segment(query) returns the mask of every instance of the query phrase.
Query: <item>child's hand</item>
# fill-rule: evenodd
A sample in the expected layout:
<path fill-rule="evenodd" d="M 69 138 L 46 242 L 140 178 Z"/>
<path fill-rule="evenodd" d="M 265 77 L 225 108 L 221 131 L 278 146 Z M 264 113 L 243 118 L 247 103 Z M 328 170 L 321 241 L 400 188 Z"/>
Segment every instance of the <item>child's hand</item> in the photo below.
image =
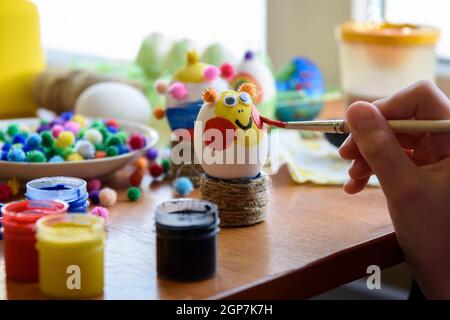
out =
<path fill-rule="evenodd" d="M 450 298 L 450 134 L 407 134 L 395 135 L 388 125 L 386 119 L 418 119 L 427 120 L 450 119 L 450 101 L 435 85 L 427 81 L 421 81 L 389 98 L 376 101 L 372 104 L 365 102 L 357 102 L 351 105 L 347 113 L 347 121 L 352 134 L 341 147 L 339 151 L 342 157 L 353 161 L 349 171 L 350 178 L 343 187 L 347 193 L 357 193 L 364 189 L 371 174 L 375 174 L 378 178 L 386 198 L 398 240 L 404 251 L 406 262 L 427 296 L 434 298 Z"/>

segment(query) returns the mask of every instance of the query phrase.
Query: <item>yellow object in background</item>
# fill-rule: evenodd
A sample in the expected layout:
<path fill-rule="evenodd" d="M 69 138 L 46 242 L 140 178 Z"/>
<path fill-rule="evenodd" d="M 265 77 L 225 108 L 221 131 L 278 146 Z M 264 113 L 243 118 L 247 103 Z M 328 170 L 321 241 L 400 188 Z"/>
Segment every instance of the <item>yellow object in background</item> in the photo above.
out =
<path fill-rule="evenodd" d="M 8 118 L 34 116 L 36 107 L 32 100 L 31 91 L 32 82 L 35 76 L 45 68 L 43 52 L 40 41 L 40 25 L 38 12 L 34 4 L 26 0 L 0 0 L 0 118 Z"/>
<path fill-rule="evenodd" d="M 103 218 L 88 214 L 71 214 L 46 217 L 37 221 L 37 247 L 39 254 L 39 279 L 41 292 L 50 297 L 69 299 L 97 297 L 102 294 L 104 283 L 104 246 L 105 234 Z"/>

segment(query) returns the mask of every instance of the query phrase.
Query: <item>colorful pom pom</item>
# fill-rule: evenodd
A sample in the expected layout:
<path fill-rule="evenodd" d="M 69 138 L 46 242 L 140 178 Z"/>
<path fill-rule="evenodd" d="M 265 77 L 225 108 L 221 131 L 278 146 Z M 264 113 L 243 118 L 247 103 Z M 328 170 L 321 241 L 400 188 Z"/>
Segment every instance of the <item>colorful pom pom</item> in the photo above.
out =
<path fill-rule="evenodd" d="M 187 88 L 183 83 L 179 82 L 174 82 L 176 83 L 171 84 L 168 90 L 168 91 L 171 97 L 175 99 L 181 101 L 187 98 L 189 92 Z"/>
<path fill-rule="evenodd" d="M 70 146 L 73 145 L 74 141 L 75 141 L 75 137 L 73 133 L 69 131 L 64 131 L 59 134 L 57 139 L 56 142 L 56 146 L 59 148 L 65 148 Z"/>
<path fill-rule="evenodd" d="M 101 181 L 98 179 L 95 178 L 90 180 L 87 183 L 87 189 L 89 192 L 94 191 L 99 191 L 101 189 L 102 185 Z"/>
<path fill-rule="evenodd" d="M 86 140 L 80 140 L 82 141 L 78 141 L 75 145 L 75 151 L 79 154 L 85 159 L 91 159 L 95 157 L 95 153 L 96 151 L 94 145 L 90 142 Z"/>
<path fill-rule="evenodd" d="M 106 158 L 107 156 L 106 152 L 101 150 L 97 151 L 96 150 L 95 157 L 97 159 Z"/>
<path fill-rule="evenodd" d="M 52 131 L 52 135 L 54 138 L 58 138 L 59 134 L 64 131 L 64 127 L 61 125 L 55 125 L 54 127 L 53 125 Z"/>
<path fill-rule="evenodd" d="M 98 205 L 100 202 L 99 195 L 100 191 L 96 190 L 89 192 L 89 198 L 91 202 L 95 205 Z"/>
<path fill-rule="evenodd" d="M 142 194 L 141 193 L 140 189 L 136 187 L 129 187 L 127 191 L 127 196 L 130 201 L 136 201 L 140 199 Z"/>
<path fill-rule="evenodd" d="M 164 170 L 162 166 L 155 162 L 151 164 L 149 168 L 149 173 L 150 173 L 152 177 L 157 178 L 161 176 L 163 174 Z"/>
<path fill-rule="evenodd" d="M 7 133 L 10 137 L 13 137 L 19 133 L 20 131 L 19 126 L 16 124 L 10 124 L 10 126 L 9 124 L 6 131 Z"/>
<path fill-rule="evenodd" d="M 26 158 L 26 154 L 25 153 L 22 149 L 18 148 L 11 148 L 8 153 L 7 158 L 8 161 L 19 162 L 24 162 Z"/>
<path fill-rule="evenodd" d="M 221 77 L 227 80 L 228 80 L 234 77 L 235 73 L 235 69 L 234 68 L 231 64 L 227 63 L 224 63 L 220 68 L 221 73 Z"/>
<path fill-rule="evenodd" d="M 119 153 L 119 149 L 115 146 L 109 146 L 106 150 L 106 155 L 109 157 L 117 156 Z"/>
<path fill-rule="evenodd" d="M 116 203 L 117 199 L 117 192 L 110 188 L 103 188 L 99 193 L 99 200 L 101 205 L 106 207 L 110 207 L 114 205 Z"/>
<path fill-rule="evenodd" d="M 89 141 L 95 145 L 100 144 L 103 142 L 103 137 L 99 130 L 95 129 L 88 129 L 85 135 L 85 138 Z"/>
<path fill-rule="evenodd" d="M 163 166 L 164 173 L 168 174 L 167 173 L 169 172 L 171 164 L 169 159 L 163 159 L 161 162 L 162 168 Z"/>
<path fill-rule="evenodd" d="M 135 170 L 130 176 L 129 181 L 132 186 L 140 186 L 142 182 L 143 178 L 143 174 L 141 171 L 137 170 Z"/>
<path fill-rule="evenodd" d="M 189 178 L 185 177 L 179 177 L 181 178 L 177 178 L 174 182 L 174 187 L 177 193 L 182 196 L 185 196 L 192 192 L 194 188 L 193 185 L 192 181 Z"/>
<path fill-rule="evenodd" d="M 76 153 L 72 153 L 68 155 L 66 159 L 68 160 L 66 161 L 82 161 L 84 160 L 83 156 L 82 156 L 78 153 L 74 152 Z"/>
<path fill-rule="evenodd" d="M 154 87 L 157 93 L 161 95 L 164 95 L 167 91 L 168 87 L 168 83 L 166 81 L 162 80 L 157 80 L 155 83 Z"/>
<path fill-rule="evenodd" d="M 159 120 L 163 118 L 164 118 L 166 113 L 164 109 L 162 108 L 155 108 L 153 112 L 153 116 L 156 117 L 154 118 Z"/>
<path fill-rule="evenodd" d="M 9 185 L 2 183 L 4 184 L 0 184 L 0 201 L 2 202 L 6 202 L 10 200 L 12 198 L 13 194 L 13 193 Z"/>
<path fill-rule="evenodd" d="M 153 148 L 149 148 L 146 153 L 146 156 L 148 160 L 153 161 L 157 159 L 158 155 L 158 149 L 151 147 Z"/>
<path fill-rule="evenodd" d="M 220 74 L 220 70 L 216 66 L 210 65 L 211 66 L 207 66 L 204 70 L 204 75 L 206 82 L 211 82 L 218 78 Z"/>
<path fill-rule="evenodd" d="M 65 161 L 64 158 L 63 158 L 59 155 L 54 155 L 54 156 L 50 158 L 49 162 L 56 163 L 64 162 Z"/>
<path fill-rule="evenodd" d="M 141 134 L 132 134 L 129 139 L 129 146 L 130 146 L 132 150 L 136 150 L 144 148 L 146 145 L 146 141 L 145 137 Z"/>
<path fill-rule="evenodd" d="M 26 145 L 31 149 L 34 149 L 40 146 L 42 142 L 42 137 L 38 133 L 34 133 L 30 135 L 29 135 L 26 141 Z"/>
<path fill-rule="evenodd" d="M 13 142 L 13 146 L 14 144 L 18 144 L 25 145 L 26 143 L 26 137 L 22 134 L 16 134 L 13 139 L 12 144 Z"/>
<path fill-rule="evenodd" d="M 147 169 L 148 165 L 148 160 L 144 157 L 139 157 L 135 162 L 135 169 L 141 171 L 143 171 Z"/>
<path fill-rule="evenodd" d="M 110 119 L 105 122 L 105 124 L 109 127 L 113 127 L 111 128 L 119 129 L 119 124 L 116 119 Z"/>
<path fill-rule="evenodd" d="M 44 154 L 40 151 L 36 150 L 33 150 L 26 153 L 26 161 L 29 162 L 39 163 L 42 162 L 46 162 L 47 160 Z"/>
<path fill-rule="evenodd" d="M 42 133 L 41 131 L 42 144 L 43 146 L 48 147 L 52 147 L 54 143 L 54 140 L 51 132 L 49 131 L 43 131 Z"/>
<path fill-rule="evenodd" d="M 92 209 L 91 214 L 104 218 L 105 221 L 108 221 L 109 217 L 109 213 L 110 214 L 108 209 L 104 207 L 98 206 L 97 206 Z"/>
<path fill-rule="evenodd" d="M 86 127 L 86 120 L 84 116 L 78 114 L 78 115 L 73 116 L 71 120 L 73 122 L 74 122 L 78 123 L 81 128 Z"/>
<path fill-rule="evenodd" d="M 80 128 L 80 124 L 76 122 L 70 121 L 69 121 L 65 123 L 64 128 L 65 130 L 70 131 L 75 134 L 77 134 L 79 132 Z"/>
<path fill-rule="evenodd" d="M 109 146 L 119 146 L 123 144 L 123 142 L 121 138 L 115 135 L 108 137 L 106 141 L 106 145 Z"/>

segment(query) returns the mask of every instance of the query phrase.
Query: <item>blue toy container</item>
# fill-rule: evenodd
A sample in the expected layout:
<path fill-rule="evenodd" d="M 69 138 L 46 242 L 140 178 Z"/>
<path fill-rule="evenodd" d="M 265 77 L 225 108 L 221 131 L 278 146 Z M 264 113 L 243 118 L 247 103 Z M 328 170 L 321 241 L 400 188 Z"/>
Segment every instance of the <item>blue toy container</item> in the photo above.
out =
<path fill-rule="evenodd" d="M 193 129 L 196 120 L 203 103 L 201 99 L 197 101 L 183 104 L 181 104 L 175 107 L 171 107 L 166 109 L 166 116 L 172 131 L 178 129 Z"/>

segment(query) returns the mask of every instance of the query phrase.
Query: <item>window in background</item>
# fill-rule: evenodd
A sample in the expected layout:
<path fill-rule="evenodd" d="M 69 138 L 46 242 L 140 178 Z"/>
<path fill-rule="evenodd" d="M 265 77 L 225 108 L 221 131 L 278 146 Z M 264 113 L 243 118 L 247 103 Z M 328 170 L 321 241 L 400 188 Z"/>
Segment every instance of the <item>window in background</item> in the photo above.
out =
<path fill-rule="evenodd" d="M 385 0 L 385 15 L 387 21 L 399 23 L 408 23 L 432 25 L 441 28 L 442 33 L 441 38 L 437 46 L 437 54 L 440 59 L 446 60 L 450 60 L 450 22 L 449 18 L 450 8 L 450 1 L 446 0 L 410 0 L 406 1 L 394 0 Z"/>
<path fill-rule="evenodd" d="M 173 40 L 187 38 L 193 40 L 199 51 L 212 42 L 220 42 L 234 52 L 237 56 L 241 56 L 246 49 L 265 51 L 266 45 L 266 0 L 197 0 L 193 1 L 177 0 L 80 0 L 33 0 L 37 5 L 40 12 L 42 31 L 42 41 L 45 49 L 66 51 L 88 55 L 99 56 L 117 59 L 133 59 L 136 55 L 142 40 L 145 36 L 153 32 L 161 32 Z"/>

